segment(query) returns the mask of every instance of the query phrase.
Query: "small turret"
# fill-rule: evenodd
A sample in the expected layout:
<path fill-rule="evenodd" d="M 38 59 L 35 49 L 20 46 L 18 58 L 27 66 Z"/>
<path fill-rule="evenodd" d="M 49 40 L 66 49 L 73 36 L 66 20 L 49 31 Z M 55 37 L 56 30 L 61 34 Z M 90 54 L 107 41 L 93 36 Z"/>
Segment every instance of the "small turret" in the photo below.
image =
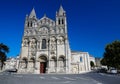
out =
<path fill-rule="evenodd" d="M 64 33 L 67 33 L 67 24 L 66 17 L 66 13 L 62 6 L 63 5 L 61 5 L 58 12 L 56 12 L 56 26 L 60 29 L 58 30 Z"/>
<path fill-rule="evenodd" d="M 66 25 L 66 14 L 62 6 L 61 5 L 58 12 L 56 12 L 56 25 Z"/>
<path fill-rule="evenodd" d="M 26 17 L 25 24 L 25 28 L 31 28 L 36 26 L 37 17 L 36 16 L 35 9 L 33 8 L 29 16 L 27 14 Z"/>

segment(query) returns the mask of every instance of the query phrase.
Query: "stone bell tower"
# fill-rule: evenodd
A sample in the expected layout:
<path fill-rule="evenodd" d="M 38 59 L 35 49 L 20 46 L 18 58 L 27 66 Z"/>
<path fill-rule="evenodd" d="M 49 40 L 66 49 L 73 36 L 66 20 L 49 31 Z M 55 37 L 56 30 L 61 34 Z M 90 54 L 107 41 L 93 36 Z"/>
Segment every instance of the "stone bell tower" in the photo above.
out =
<path fill-rule="evenodd" d="M 71 72 L 69 71 L 70 69 L 70 65 L 71 57 L 71 53 L 69 45 L 68 35 L 67 30 L 67 23 L 66 16 L 66 12 L 63 8 L 61 5 L 58 12 L 56 12 L 56 32 L 58 36 L 57 35 L 58 39 L 58 43 L 57 47 L 58 57 L 59 57 L 58 60 L 58 65 L 59 63 L 60 58 L 61 60 L 60 55 L 63 54 L 63 56 L 65 63 L 65 68 L 66 72 Z"/>

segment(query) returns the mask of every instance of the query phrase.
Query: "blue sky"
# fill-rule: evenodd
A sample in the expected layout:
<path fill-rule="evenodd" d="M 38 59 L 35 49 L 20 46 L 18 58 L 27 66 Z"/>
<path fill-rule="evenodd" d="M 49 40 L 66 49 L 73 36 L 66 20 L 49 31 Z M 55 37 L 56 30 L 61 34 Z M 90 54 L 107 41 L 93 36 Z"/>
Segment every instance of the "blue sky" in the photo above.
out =
<path fill-rule="evenodd" d="M 68 32 L 70 44 L 71 49 L 77 51 L 83 51 L 88 52 L 92 55 L 96 57 L 102 57 L 104 50 L 106 44 L 110 43 L 115 40 L 120 40 L 120 1 L 118 0 L 1 0 L 0 3 L 0 42 L 5 44 L 10 48 L 10 52 L 6 55 L 8 55 L 8 57 L 13 56 L 13 57 L 19 54 L 20 52 L 22 36 L 23 35 L 24 27 L 25 16 L 30 13 L 33 7 L 34 7 L 38 18 L 40 19 L 45 14 L 50 18 L 54 20 L 55 20 L 55 14 L 58 10 L 61 4 L 63 7 L 65 11 L 66 9 L 67 16 L 68 28 Z"/>

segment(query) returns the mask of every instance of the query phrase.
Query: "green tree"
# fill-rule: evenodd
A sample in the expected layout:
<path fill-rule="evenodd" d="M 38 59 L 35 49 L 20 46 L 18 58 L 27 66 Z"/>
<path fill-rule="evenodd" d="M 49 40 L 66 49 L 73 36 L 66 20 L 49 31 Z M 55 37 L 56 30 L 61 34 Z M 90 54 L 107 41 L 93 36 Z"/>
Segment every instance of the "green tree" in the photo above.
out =
<path fill-rule="evenodd" d="M 107 62 L 105 58 L 106 57 L 102 58 L 102 60 L 100 61 L 102 65 L 107 65 Z"/>
<path fill-rule="evenodd" d="M 93 68 L 95 65 L 93 61 L 90 61 L 90 66 Z"/>
<path fill-rule="evenodd" d="M 101 61 L 102 66 L 103 65 L 107 65 L 109 67 L 113 67 L 119 69 L 120 69 L 120 41 L 116 40 L 118 41 L 111 42 L 113 43 L 107 44 L 107 47 L 106 45 L 105 50 L 103 58 Z"/>
<path fill-rule="evenodd" d="M 1 64 L 0 68 L 2 69 L 4 64 L 4 61 L 6 61 L 7 55 L 6 57 L 6 53 L 10 52 L 9 51 L 9 48 L 5 45 L 2 43 L 0 43 L 0 60 Z"/>

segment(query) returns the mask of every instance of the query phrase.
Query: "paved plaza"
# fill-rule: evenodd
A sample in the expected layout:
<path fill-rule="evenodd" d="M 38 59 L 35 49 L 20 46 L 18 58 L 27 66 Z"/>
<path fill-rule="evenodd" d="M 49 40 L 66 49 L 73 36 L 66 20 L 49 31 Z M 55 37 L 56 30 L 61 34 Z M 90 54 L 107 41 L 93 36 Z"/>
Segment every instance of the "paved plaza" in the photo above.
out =
<path fill-rule="evenodd" d="M 78 74 L 39 74 L 41 75 L 35 74 L 15 74 L 5 73 L 1 73 L 0 76 L 0 84 L 113 84 L 113 83 L 115 84 L 119 84 L 120 80 L 119 81 L 120 77 L 120 76 L 114 75 L 110 75 L 95 73 Z"/>

